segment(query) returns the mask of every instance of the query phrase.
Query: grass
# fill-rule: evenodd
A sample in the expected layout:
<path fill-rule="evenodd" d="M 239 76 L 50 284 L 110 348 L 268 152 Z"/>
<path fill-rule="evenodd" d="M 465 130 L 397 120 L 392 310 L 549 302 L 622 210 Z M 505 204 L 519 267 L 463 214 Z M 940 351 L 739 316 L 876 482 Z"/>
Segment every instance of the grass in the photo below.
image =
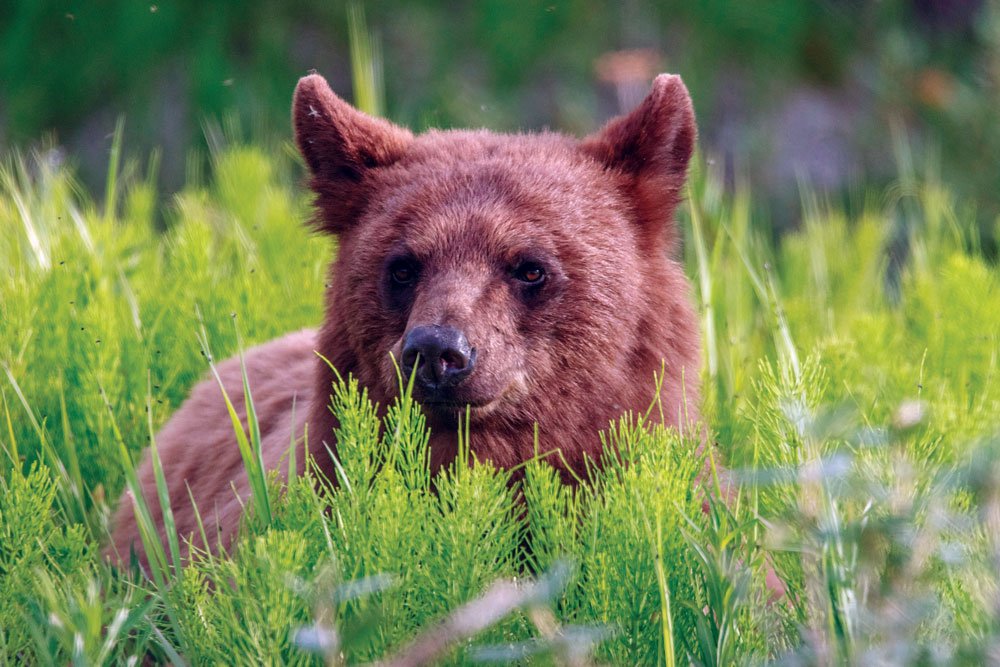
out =
<path fill-rule="evenodd" d="M 522 517 L 504 471 L 458 465 L 432 481 L 426 470 L 427 433 L 419 411 L 407 399 L 392 408 L 382 429 L 362 387 L 345 377 L 332 404 L 340 419 L 340 490 L 333 491 L 312 473 L 283 485 L 257 471 L 252 508 L 231 557 L 212 556 L 175 570 L 164 552 L 149 579 L 108 567 L 99 557 L 111 509 L 157 429 L 217 360 L 287 331 L 319 322 L 327 261 L 336 245 L 306 233 L 307 199 L 285 154 L 236 145 L 215 152 L 210 179 L 193 181 L 170 201 L 157 201 L 151 178 L 114 152 L 105 202 L 91 202 L 52 154 L 7 156 L 0 184 L 0 664 L 137 663 L 147 657 L 177 663 L 362 663 L 386 658 L 496 586 L 496 581 L 539 577 L 539 584 L 481 632 L 456 641 L 442 658 L 448 664 L 529 659 L 542 664 L 822 664 L 867 663 L 979 664 L 1000 642 L 1000 381 L 1000 271 L 979 252 L 972 219 L 962 218 L 949 191 L 907 169 L 900 188 L 874 198 L 855 217 L 807 192 L 801 229 L 774 242 L 765 219 L 751 215 L 752 192 L 725 193 L 709 169 L 696 169 L 682 219 L 689 270 L 705 333 L 704 413 L 721 459 L 741 486 L 738 498 L 703 512 L 695 481 L 702 466 L 694 441 L 626 416 L 601 436 L 624 453 L 624 463 L 596 473 L 592 484 L 572 492 L 540 461 L 525 469 L 526 515 Z M 771 603 L 763 578 L 771 565 L 788 585 L 788 596 Z M 240 447 L 253 470 L 256 443 L 252 423 Z"/>

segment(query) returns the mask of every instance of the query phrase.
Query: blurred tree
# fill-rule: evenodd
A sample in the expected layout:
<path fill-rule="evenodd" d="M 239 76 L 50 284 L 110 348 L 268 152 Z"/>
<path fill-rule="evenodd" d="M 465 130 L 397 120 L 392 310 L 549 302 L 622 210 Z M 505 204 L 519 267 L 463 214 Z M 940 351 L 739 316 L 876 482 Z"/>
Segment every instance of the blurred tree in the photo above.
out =
<path fill-rule="evenodd" d="M 697 105 L 704 144 L 776 201 L 796 200 L 799 175 L 835 191 L 850 187 L 859 173 L 889 179 L 897 172 L 887 128 L 889 118 L 901 119 L 916 145 L 939 148 L 940 172 L 979 204 L 981 220 L 990 225 L 1000 210 L 1000 175 L 994 165 L 1000 138 L 994 110 L 1000 106 L 1000 0 L 762 0 L 758 2 L 653 0 L 552 0 L 455 2 L 386 0 L 365 5 L 369 23 L 382 37 L 388 116 L 416 127 L 473 125 L 507 129 L 554 127 L 577 133 L 591 131 L 621 106 L 596 69 L 602 55 L 623 50 L 655 52 L 652 68 L 683 73 Z M 80 163 L 85 180 L 99 186 L 116 118 L 126 114 L 126 146 L 133 151 L 162 147 L 162 184 L 171 190 L 182 182 L 189 149 L 203 144 L 201 125 L 231 113 L 248 136 L 265 141 L 287 136 L 288 99 L 296 78 L 314 67 L 326 74 L 336 89 L 351 98 L 345 1 L 223 0 L 219 2 L 106 0 L 98 4 L 59 0 L 1 0 L 0 11 L 0 144 L 24 144 L 52 132 Z"/>

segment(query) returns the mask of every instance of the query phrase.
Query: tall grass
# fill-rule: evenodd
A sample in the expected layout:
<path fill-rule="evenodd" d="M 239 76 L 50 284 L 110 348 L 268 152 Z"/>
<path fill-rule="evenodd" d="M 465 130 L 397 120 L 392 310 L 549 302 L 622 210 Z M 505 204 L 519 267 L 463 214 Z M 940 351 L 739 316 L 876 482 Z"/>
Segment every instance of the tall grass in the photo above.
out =
<path fill-rule="evenodd" d="M 579 489 L 566 488 L 543 460 L 527 464 L 520 487 L 489 465 L 457 466 L 432 479 L 427 469 L 427 431 L 419 409 L 406 399 L 391 407 L 383 424 L 357 381 L 346 377 L 334 388 L 332 407 L 339 417 L 337 490 L 311 470 L 287 483 L 256 469 L 254 425 L 245 432 L 246 462 L 257 480 L 251 503 L 259 502 L 230 556 L 216 554 L 179 566 L 177 543 L 169 541 L 149 575 L 111 569 L 98 557 L 112 506 L 159 427 L 216 358 L 320 320 L 326 265 L 335 247 L 303 230 L 307 196 L 293 184 L 291 164 L 251 146 L 233 145 L 213 155 L 211 177 L 162 202 L 141 170 L 112 159 L 112 201 L 90 202 L 52 153 L 7 157 L 0 183 L 0 663 L 122 662 L 150 658 L 178 663 L 364 663 L 391 655 L 504 582 L 541 575 L 537 597 L 513 603 L 478 635 L 448 645 L 444 661 L 458 664 L 490 659 L 585 664 L 878 663 L 974 664 L 989 657 L 1000 636 L 1000 578 L 998 574 L 1000 271 L 983 258 L 949 191 L 911 171 L 905 177 L 905 208 L 896 190 L 852 218 L 812 193 L 803 197 L 803 227 L 776 243 L 745 186 L 727 194 L 707 167 L 696 171 L 680 224 L 689 232 L 686 258 L 705 333 L 704 412 L 719 456 L 741 485 L 737 498 L 704 511 L 696 481 L 703 466 L 697 443 L 632 416 L 610 425 L 602 437 L 623 455 Z M 908 258 L 889 281 L 890 250 L 902 237 Z M 763 582 L 772 566 L 789 591 L 776 601 Z M 159 210 L 169 222 L 161 233 L 155 221 Z"/>

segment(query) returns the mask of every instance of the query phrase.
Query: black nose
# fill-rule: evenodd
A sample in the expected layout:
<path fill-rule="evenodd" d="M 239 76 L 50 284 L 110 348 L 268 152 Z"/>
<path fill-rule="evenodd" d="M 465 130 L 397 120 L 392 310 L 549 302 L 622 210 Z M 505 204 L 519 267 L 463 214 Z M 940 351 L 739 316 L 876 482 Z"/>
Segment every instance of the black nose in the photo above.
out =
<path fill-rule="evenodd" d="M 455 328 L 444 326 L 430 325 L 414 327 L 405 337 L 401 356 L 402 372 L 407 379 L 415 372 L 416 382 L 424 388 L 433 390 L 455 386 L 471 374 L 475 364 L 476 352 L 469 344 L 464 334 Z"/>

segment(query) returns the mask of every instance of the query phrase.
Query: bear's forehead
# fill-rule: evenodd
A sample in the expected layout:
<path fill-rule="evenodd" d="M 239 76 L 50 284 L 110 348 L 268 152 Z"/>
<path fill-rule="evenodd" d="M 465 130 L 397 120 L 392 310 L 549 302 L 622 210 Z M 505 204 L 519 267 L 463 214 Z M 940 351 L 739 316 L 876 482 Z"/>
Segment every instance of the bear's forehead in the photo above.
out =
<path fill-rule="evenodd" d="M 487 131 L 454 130 L 450 131 L 432 131 L 419 136 L 398 164 L 399 170 L 407 177 L 429 189 L 439 189 L 445 194 L 518 197 L 524 200 L 542 202 L 564 197 L 582 201 L 586 199 L 579 191 L 579 185 L 588 184 L 595 191 L 601 190 L 604 170 L 593 158 L 578 149 L 578 142 L 571 137 L 551 132 L 532 134 L 499 134 Z"/>
<path fill-rule="evenodd" d="M 623 202 L 613 174 L 609 174 L 590 157 L 578 151 L 576 140 L 557 134 L 502 135 L 484 131 L 436 131 L 419 136 L 404 158 L 382 174 L 375 217 L 399 227 L 431 237 L 473 228 L 492 235 L 561 233 L 575 235 L 585 234 L 598 222 L 608 223 L 621 211 Z"/>
<path fill-rule="evenodd" d="M 577 150 L 576 140 L 557 134 L 501 135 L 483 131 L 445 131 L 419 135 L 410 151 L 396 164 L 379 172 L 375 195 L 355 236 L 355 249 L 377 265 L 385 255 L 410 254 L 434 264 L 484 265 L 512 261 L 538 251 L 550 257 L 602 253 L 610 259 L 634 245 L 632 226 L 627 221 L 627 204 L 613 174 L 608 173 L 596 161 Z"/>
<path fill-rule="evenodd" d="M 470 162 L 480 158 L 492 158 L 534 162 L 554 158 L 591 162 L 577 148 L 579 143 L 576 139 L 556 132 L 547 132 L 506 134 L 483 130 L 431 130 L 416 136 L 402 161 L 416 162 L 437 159 L 453 162 Z"/>

